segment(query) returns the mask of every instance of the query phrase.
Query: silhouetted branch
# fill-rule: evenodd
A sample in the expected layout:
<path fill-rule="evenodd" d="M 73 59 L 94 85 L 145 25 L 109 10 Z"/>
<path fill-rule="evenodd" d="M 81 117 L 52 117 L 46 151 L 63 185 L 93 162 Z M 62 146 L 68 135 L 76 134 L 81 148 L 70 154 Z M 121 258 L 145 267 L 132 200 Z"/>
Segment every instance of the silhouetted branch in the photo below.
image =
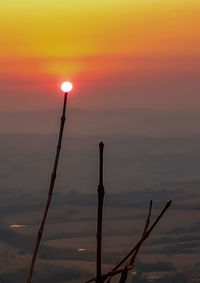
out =
<path fill-rule="evenodd" d="M 130 259 L 126 264 L 121 274 L 121 276 L 119 282 L 120 283 L 124 283 L 126 281 L 128 272 L 128 267 L 133 265 L 133 264 L 138 253 L 141 246 L 141 244 L 135 251 L 133 255 Z M 150 225 L 150 220 L 152 208 L 152 199 L 150 202 L 148 215 L 147 217 L 145 226 L 143 232 L 141 239 L 144 237 L 148 229 L 149 223 Z"/>
<path fill-rule="evenodd" d="M 171 201 L 167 203 L 160 214 L 156 220 L 150 228 L 150 229 L 144 232 L 142 237 L 141 239 L 131 251 L 112 269 L 114 270 L 118 269 L 129 257 L 135 250 L 137 250 L 138 246 L 139 248 L 140 246 L 149 235 L 154 228 L 158 222 L 170 205 L 171 203 Z"/>
<path fill-rule="evenodd" d="M 143 234 L 146 232 L 150 223 L 150 220 L 152 208 L 152 203 L 153 205 L 152 199 L 150 202 L 148 216 L 147 217 L 146 224 L 144 228 Z"/>
<path fill-rule="evenodd" d="M 101 283 L 102 282 L 101 273 L 101 263 L 102 243 L 102 227 L 103 207 L 104 192 L 103 179 L 103 152 L 104 146 L 103 142 L 100 142 L 99 145 L 99 176 L 98 195 L 98 207 L 97 226 L 97 235 L 96 233 L 97 241 L 97 245 L 96 264 L 96 281 L 97 283 Z"/>
<path fill-rule="evenodd" d="M 124 283 L 126 281 L 128 273 L 128 268 L 127 270 L 128 266 L 126 264 L 121 274 L 120 278 L 119 283 Z"/>
<path fill-rule="evenodd" d="M 57 169 L 60 153 L 62 140 L 64 127 L 66 116 L 65 118 L 66 109 L 67 97 L 67 93 L 65 93 L 64 97 L 63 110 L 61 120 L 59 135 L 56 153 L 53 170 L 52 173 L 51 178 L 46 205 L 44 210 L 42 219 L 37 236 L 36 242 L 35 245 L 33 252 L 32 259 L 29 270 L 27 279 L 26 283 L 31 283 L 32 276 L 36 259 L 40 243 L 43 233 L 44 227 L 46 220 L 53 192 L 56 176 Z"/>
<path fill-rule="evenodd" d="M 165 206 L 157 218 L 148 230 L 148 227 L 150 223 L 150 219 L 152 208 L 152 200 L 150 203 L 149 211 L 145 226 L 144 231 L 140 240 L 139 241 L 129 253 L 113 268 L 111 272 L 118 271 L 118 268 L 135 252 L 130 262 L 127 264 L 125 269 L 122 269 L 122 272 L 128 270 L 126 271 L 130 270 L 133 265 L 133 261 L 134 261 L 139 250 L 139 249 L 143 243 L 149 236 L 152 231 L 155 227 L 159 221 L 171 204 L 172 201 L 169 201 Z M 107 281 L 107 283 L 111 281 L 111 278 L 121 272 L 115 273 L 113 273 L 113 276 L 107 274 L 112 274 L 109 272 L 103 275 L 102 276 L 102 282 L 103 282 L 109 277 L 110 277 Z M 97 281 L 96 280 L 96 278 L 94 278 L 87 282 Z M 125 278 L 125 274 L 123 274 L 123 278 Z M 122 281 L 120 283 L 124 282 L 126 281 Z"/>
<path fill-rule="evenodd" d="M 159 221 L 171 204 L 171 201 L 169 201 L 165 206 L 158 217 L 157 218 L 153 224 L 148 231 L 148 226 L 150 222 L 150 218 L 152 206 L 152 202 L 150 202 L 150 206 L 149 213 L 144 230 L 143 234 L 142 235 L 141 239 L 138 243 L 134 249 L 135 252 L 131 258 L 128 264 L 131 265 L 133 264 L 140 248 L 143 243 L 149 236 L 152 231 L 155 227 Z M 124 273 L 127 273 L 126 267 L 124 270 Z M 126 281 L 119 281 L 120 283 L 124 283 Z M 125 275 L 122 276 L 126 277 L 125 276 Z M 121 273 L 123 274 L 123 272 Z"/>

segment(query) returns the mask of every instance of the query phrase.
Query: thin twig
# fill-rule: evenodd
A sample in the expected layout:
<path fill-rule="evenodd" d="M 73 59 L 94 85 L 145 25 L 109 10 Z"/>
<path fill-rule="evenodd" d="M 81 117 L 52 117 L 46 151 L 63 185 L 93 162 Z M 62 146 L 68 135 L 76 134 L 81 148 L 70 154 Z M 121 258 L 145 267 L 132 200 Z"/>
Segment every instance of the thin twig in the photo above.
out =
<path fill-rule="evenodd" d="M 152 209 L 152 199 L 150 202 L 149 209 L 148 218 L 147 216 L 146 224 L 144 228 L 144 229 L 141 239 L 144 237 L 147 232 L 150 222 L 151 213 Z M 129 265 L 132 265 L 133 264 L 138 253 L 140 248 L 140 245 L 135 251 L 129 262 Z"/>
<path fill-rule="evenodd" d="M 29 270 L 26 283 L 31 283 L 32 276 L 39 247 L 43 233 L 44 227 L 46 220 L 53 192 L 56 176 L 57 169 L 60 153 L 62 141 L 64 127 L 66 116 L 65 118 L 67 99 L 67 93 L 65 93 L 64 97 L 63 110 L 61 120 L 59 135 L 56 153 L 53 170 L 52 172 L 51 179 L 49 187 L 48 195 L 45 208 L 43 214 L 42 220 L 39 228 L 35 245 L 33 252 L 32 259 Z"/>
<path fill-rule="evenodd" d="M 99 176 L 98 195 L 98 207 L 97 226 L 97 235 L 96 233 L 97 241 L 97 245 L 96 264 L 96 282 L 98 283 L 102 282 L 101 273 L 101 267 L 102 239 L 102 228 L 103 208 L 103 202 L 105 191 L 104 192 L 103 179 L 103 152 L 104 146 L 103 142 L 100 142 L 99 145 Z"/>
<path fill-rule="evenodd" d="M 130 259 L 126 264 L 123 271 L 122 270 L 121 276 L 119 282 L 120 283 L 125 283 L 126 279 L 127 279 L 128 271 L 128 266 L 132 266 L 138 253 L 141 246 L 141 244 L 135 251 L 131 258 Z M 146 222 L 141 238 L 142 239 L 145 235 L 148 229 L 149 223 L 150 225 L 150 220 L 152 208 L 152 199 L 150 202 L 148 215 L 146 221 Z"/>
<path fill-rule="evenodd" d="M 169 207 L 171 205 L 172 201 L 169 201 L 165 206 L 157 218 L 149 229 L 144 233 L 142 237 L 139 241 L 129 253 L 113 268 L 112 271 L 116 271 L 137 249 L 139 249 L 143 242 L 148 238 L 150 234 L 157 224 L 166 211 Z M 105 274 L 101 276 L 103 277 L 104 278 L 106 277 L 108 273 Z M 95 277 L 92 281 L 88 281 L 91 282 L 96 280 L 96 278 Z M 149 218 L 150 216 L 151 210 L 149 210 Z M 110 278 L 109 280 L 106 282 L 109 282 Z"/>
<path fill-rule="evenodd" d="M 142 238 L 130 252 L 113 268 L 113 270 L 117 270 L 129 257 L 141 244 L 147 238 L 156 225 L 165 212 L 167 210 L 171 203 L 171 201 L 169 201 L 165 206 L 156 220 L 152 225 L 149 230 L 147 230 L 144 234 Z"/>

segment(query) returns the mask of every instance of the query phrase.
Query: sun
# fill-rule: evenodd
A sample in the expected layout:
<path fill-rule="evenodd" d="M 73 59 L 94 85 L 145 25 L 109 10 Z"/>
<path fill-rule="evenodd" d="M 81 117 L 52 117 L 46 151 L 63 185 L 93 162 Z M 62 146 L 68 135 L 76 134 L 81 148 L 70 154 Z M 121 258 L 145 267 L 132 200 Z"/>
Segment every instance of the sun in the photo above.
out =
<path fill-rule="evenodd" d="M 70 92 L 71 91 L 73 87 L 72 83 L 68 82 L 63 82 L 61 85 L 61 90 L 66 93 Z"/>

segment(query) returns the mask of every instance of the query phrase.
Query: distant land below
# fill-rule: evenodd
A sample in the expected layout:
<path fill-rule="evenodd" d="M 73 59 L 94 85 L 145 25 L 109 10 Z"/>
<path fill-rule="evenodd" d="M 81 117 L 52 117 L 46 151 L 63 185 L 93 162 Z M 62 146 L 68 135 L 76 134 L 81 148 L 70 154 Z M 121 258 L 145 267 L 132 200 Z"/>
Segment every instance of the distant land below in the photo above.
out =
<path fill-rule="evenodd" d="M 171 110 L 158 110 L 141 108 L 129 109 L 110 109 L 104 110 L 97 109 L 92 111 L 84 109 L 71 109 L 69 108 L 67 112 L 67 133 L 84 136 L 97 136 L 101 137 L 108 136 L 130 136 L 134 135 L 155 136 L 168 136 L 166 135 L 176 136 L 195 135 L 200 133 L 199 127 L 200 113 L 197 109 Z M 52 110 L 19 112 L 0 112 L 0 133 L 35 133 L 48 134 L 57 133 L 60 119 L 61 108 L 56 110 Z"/>

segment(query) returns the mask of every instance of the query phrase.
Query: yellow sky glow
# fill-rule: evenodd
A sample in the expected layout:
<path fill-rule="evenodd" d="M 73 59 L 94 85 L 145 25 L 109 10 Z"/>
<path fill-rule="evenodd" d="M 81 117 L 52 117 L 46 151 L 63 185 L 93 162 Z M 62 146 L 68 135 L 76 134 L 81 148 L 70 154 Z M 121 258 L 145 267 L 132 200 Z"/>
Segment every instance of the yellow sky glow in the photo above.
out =
<path fill-rule="evenodd" d="M 82 0 L 70 1 L 24 1 L 6 0 L 1 5 L 1 13 L 0 22 L 2 43 L 0 47 L 0 52 L 1 56 L 21 56 L 52 57 L 75 56 L 105 54 L 167 54 L 180 53 L 182 54 L 199 53 L 198 46 L 200 42 L 199 35 L 200 29 L 199 22 L 200 2 L 192 0 L 188 1 L 155 1 L 147 0 L 129 1 L 125 0 L 107 1 L 84 1 L 84 6 Z"/>
<path fill-rule="evenodd" d="M 27 85 L 33 83 L 33 89 L 38 82 L 42 81 L 41 88 L 49 87 L 49 81 L 53 86 L 63 80 L 82 81 L 88 77 L 95 82 L 101 77 L 118 76 L 126 77 L 135 76 L 139 74 L 148 76 L 152 74 L 152 70 L 158 73 L 167 72 L 171 69 L 175 73 L 182 69 L 197 70 L 195 63 L 200 54 L 200 23 L 199 19 L 200 9 L 200 1 L 194 0 L 108 0 L 88 0 L 84 1 L 80 0 L 67 1 L 63 0 L 54 1 L 40 0 L 31 1 L 19 0 L 7 0 L 1 2 L 0 32 L 1 36 L 0 53 L 0 74 L 3 81 L 1 91 L 6 92 L 8 80 L 16 81 L 12 85 L 16 90 L 16 87 L 25 89 Z M 188 64 L 187 58 L 192 58 Z M 174 63 L 172 57 L 176 58 Z M 167 62 L 170 57 L 170 64 Z"/>

